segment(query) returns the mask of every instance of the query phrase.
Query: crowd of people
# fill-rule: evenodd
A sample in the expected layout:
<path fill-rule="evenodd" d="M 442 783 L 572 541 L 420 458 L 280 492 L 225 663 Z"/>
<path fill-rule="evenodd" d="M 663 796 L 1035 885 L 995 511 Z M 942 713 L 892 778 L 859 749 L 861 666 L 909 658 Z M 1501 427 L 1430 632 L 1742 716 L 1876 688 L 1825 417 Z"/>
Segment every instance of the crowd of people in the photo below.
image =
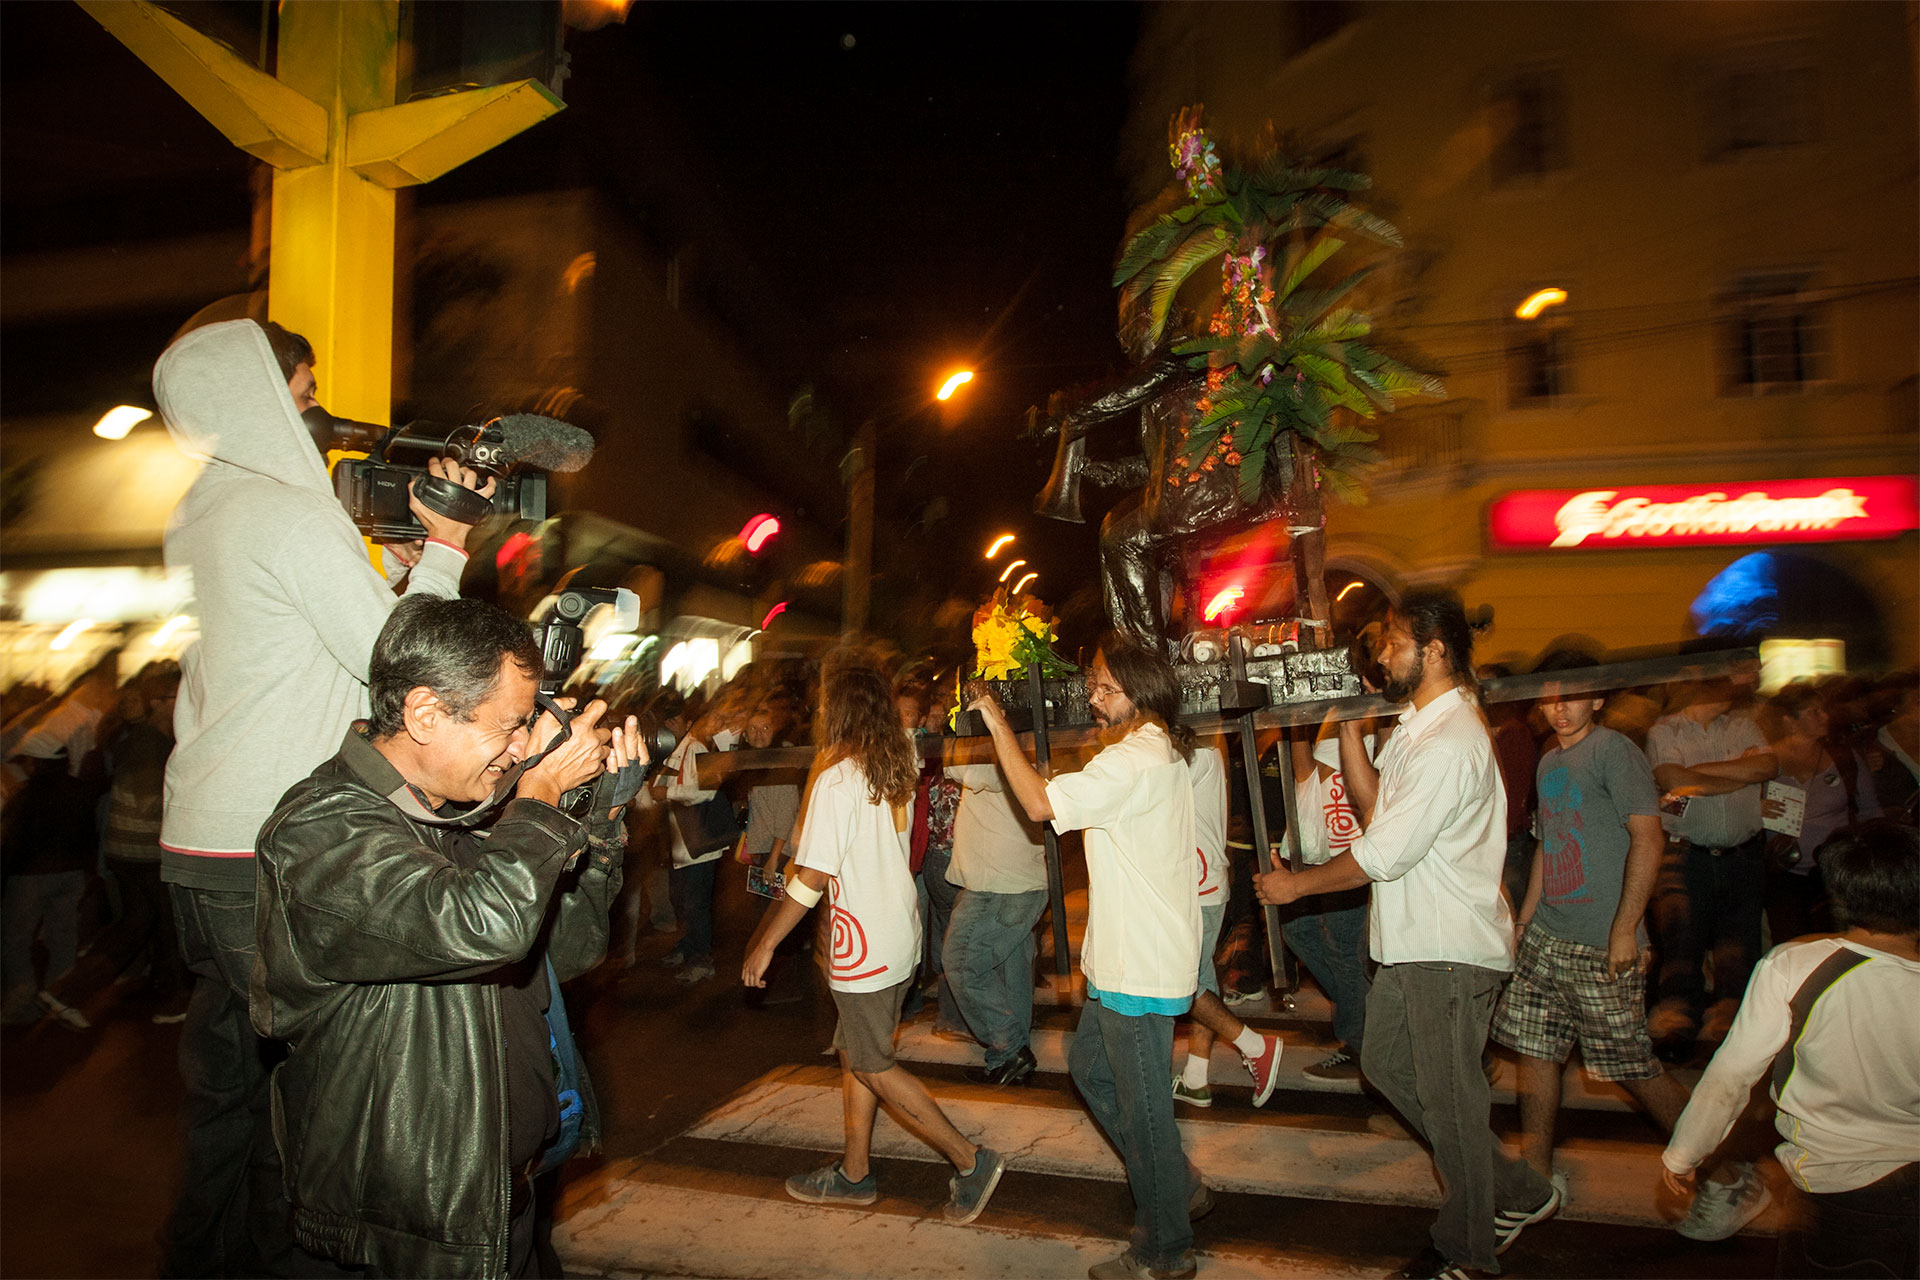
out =
<path fill-rule="evenodd" d="M 1920 1077 L 1920 855 L 1914 842 L 1920 694 L 1913 675 L 1792 685 L 1762 699 L 1742 671 L 1644 691 L 1596 688 L 1593 656 L 1563 649 L 1534 664 L 1543 689 L 1532 705 L 1484 701 L 1466 612 L 1451 592 L 1409 591 L 1352 649 L 1361 678 L 1399 711 L 1256 743 L 1265 811 L 1298 807 L 1298 839 L 1258 870 L 1246 773 L 1181 723 L 1177 674 L 1161 656 L 1120 635 L 1103 638 L 1086 671 L 1096 743 L 1070 767 L 1040 771 L 992 694 L 858 650 L 750 667 L 718 690 L 554 699 L 525 621 L 458 592 L 467 528 L 414 503 L 428 537 L 369 562 L 300 414 L 318 399 L 311 347 L 285 329 L 236 320 L 190 331 L 161 357 L 155 388 L 170 431 L 206 465 L 168 531 L 168 562 L 193 568 L 202 635 L 178 668 L 155 663 L 123 683 L 111 654 L 57 697 L 10 690 L 5 728 L 5 1017 L 89 1030 L 80 992 L 99 977 L 150 982 L 158 1021 L 179 1021 L 187 1104 L 185 1189 L 164 1233 L 166 1275 L 560 1274 L 541 1229 L 536 1179 L 597 1141 L 599 1114 L 560 986 L 612 955 L 633 964 L 641 918 L 679 938 L 667 960 L 686 985 L 717 979 L 716 886 L 738 873 L 763 904 L 739 973 L 752 1002 L 800 999 L 812 947 L 837 1013 L 846 1123 L 840 1158 L 787 1180 L 788 1194 L 812 1205 L 870 1205 L 878 1196 L 870 1139 L 881 1106 L 953 1166 L 945 1218 L 969 1224 L 986 1212 L 1008 1163 L 988 1135 L 964 1135 L 896 1052 L 900 1024 L 930 1005 L 935 1034 L 977 1041 L 976 1083 L 1014 1089 L 1034 1078 L 1035 931 L 1049 905 L 1046 829 L 1077 845 L 1089 888 L 1080 957 L 1085 996 L 1066 1065 L 1081 1101 L 1123 1159 L 1137 1212 L 1131 1241 L 1092 1277 L 1192 1276 L 1195 1230 L 1215 1196 L 1183 1148 L 1177 1108 L 1212 1106 L 1214 1045 L 1237 1053 L 1254 1107 L 1272 1100 L 1284 1046 L 1236 1013 L 1264 988 L 1261 906 L 1278 908 L 1284 942 L 1331 1000 L 1337 1046 L 1306 1073 L 1367 1083 L 1431 1150 L 1444 1192 L 1429 1248 L 1396 1274 L 1446 1278 L 1498 1272 L 1500 1255 L 1574 1194 L 1552 1159 L 1565 1062 L 1620 1085 L 1670 1137 L 1662 1162 L 1691 1238 L 1724 1239 L 1766 1209 L 1771 1194 L 1738 1123 L 1752 1085 L 1769 1072 L 1781 1163 L 1804 1203 L 1781 1237 L 1782 1274 L 1914 1274 Z M 1517 1055 L 1522 1141 L 1514 1159 L 1491 1126 L 1489 1041 Z M 807 764 L 726 768 L 731 751 L 805 745 Z M 947 725 L 962 700 L 989 732 L 965 751 Z M 477 475 L 437 459 L 434 474 L 485 493 Z M 1692 1090 L 1669 1068 L 1706 1063 Z"/>

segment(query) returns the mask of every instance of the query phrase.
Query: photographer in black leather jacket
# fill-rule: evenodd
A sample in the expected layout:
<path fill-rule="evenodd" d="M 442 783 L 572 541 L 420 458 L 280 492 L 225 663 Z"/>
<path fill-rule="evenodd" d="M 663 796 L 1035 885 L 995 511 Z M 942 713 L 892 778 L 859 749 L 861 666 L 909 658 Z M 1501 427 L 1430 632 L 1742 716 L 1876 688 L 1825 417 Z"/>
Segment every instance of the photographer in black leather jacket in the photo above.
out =
<path fill-rule="evenodd" d="M 533 723 L 542 656 L 525 623 L 484 601 L 413 598 L 399 604 L 376 642 L 370 670 L 371 720 L 350 730 L 338 754 L 289 791 L 259 837 L 258 948 L 250 1005 L 258 1032 L 290 1042 L 290 1058 L 274 1077 L 274 1123 L 301 1247 L 379 1275 L 535 1275 L 530 1171 L 561 1129 L 554 1065 L 571 1038 L 549 1029 L 550 992 L 602 959 L 624 844 L 617 787 L 602 787 L 584 823 L 557 809 L 563 793 L 603 777 L 636 780 L 644 756 L 634 720 L 610 732 L 597 724 L 606 707 L 596 701 L 562 728 L 549 712 Z M 580 1146 L 593 1145 L 598 1122 L 582 1075 Z M 464 825 L 510 784 L 513 794 L 485 829 Z"/>

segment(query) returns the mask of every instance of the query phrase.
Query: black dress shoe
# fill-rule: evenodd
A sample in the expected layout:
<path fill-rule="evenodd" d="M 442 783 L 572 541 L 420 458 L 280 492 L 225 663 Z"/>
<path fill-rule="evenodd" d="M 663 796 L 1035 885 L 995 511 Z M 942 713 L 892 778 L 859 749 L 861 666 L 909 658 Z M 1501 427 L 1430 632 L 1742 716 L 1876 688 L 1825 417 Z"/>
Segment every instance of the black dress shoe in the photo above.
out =
<path fill-rule="evenodd" d="M 1037 1069 L 1037 1062 L 1029 1046 L 1022 1046 L 1015 1056 L 994 1068 L 982 1066 L 968 1068 L 965 1073 L 967 1079 L 976 1083 L 998 1086 L 1023 1085 L 1029 1081 Z"/>

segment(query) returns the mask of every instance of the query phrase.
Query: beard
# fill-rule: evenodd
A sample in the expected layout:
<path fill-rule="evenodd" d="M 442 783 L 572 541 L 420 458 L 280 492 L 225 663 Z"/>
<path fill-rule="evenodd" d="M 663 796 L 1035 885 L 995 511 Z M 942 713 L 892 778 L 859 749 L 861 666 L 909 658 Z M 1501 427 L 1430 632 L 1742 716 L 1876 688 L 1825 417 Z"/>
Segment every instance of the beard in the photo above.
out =
<path fill-rule="evenodd" d="M 1404 679 L 1393 676 L 1390 672 L 1382 691 L 1383 696 L 1391 703 L 1399 704 L 1409 701 L 1415 689 L 1419 687 L 1424 675 L 1425 650 L 1416 651 L 1416 657 L 1412 669 Z"/>

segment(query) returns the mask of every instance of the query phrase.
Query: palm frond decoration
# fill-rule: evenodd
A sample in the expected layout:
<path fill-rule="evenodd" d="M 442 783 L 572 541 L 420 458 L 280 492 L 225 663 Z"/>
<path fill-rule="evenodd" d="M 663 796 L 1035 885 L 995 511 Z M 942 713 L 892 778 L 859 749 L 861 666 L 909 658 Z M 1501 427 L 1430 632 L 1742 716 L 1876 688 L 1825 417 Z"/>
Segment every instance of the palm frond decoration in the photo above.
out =
<path fill-rule="evenodd" d="M 1356 241 L 1395 249 L 1403 243 L 1395 226 L 1349 200 L 1372 185 L 1366 174 L 1303 165 L 1275 151 L 1244 167 L 1222 160 L 1202 124 L 1203 107 L 1178 111 L 1169 125 L 1169 159 L 1190 200 L 1136 232 L 1123 249 L 1113 277 L 1127 303 L 1148 302 L 1151 341 L 1162 340 L 1175 296 L 1205 266 L 1219 258 L 1222 292 L 1203 333 L 1183 338 L 1171 348 L 1207 375 L 1207 389 L 1179 447 L 1168 483 L 1177 484 L 1206 457 L 1237 469 L 1241 498 L 1252 504 L 1270 476 L 1292 485 L 1296 451 L 1305 457 L 1316 492 L 1355 502 L 1364 500 L 1362 470 L 1378 457 L 1368 446 L 1378 437 L 1359 423 L 1392 411 L 1408 398 L 1444 396 L 1441 383 L 1368 345 L 1372 320 L 1346 301 L 1376 267 L 1368 264 L 1324 284 L 1328 266 Z"/>

